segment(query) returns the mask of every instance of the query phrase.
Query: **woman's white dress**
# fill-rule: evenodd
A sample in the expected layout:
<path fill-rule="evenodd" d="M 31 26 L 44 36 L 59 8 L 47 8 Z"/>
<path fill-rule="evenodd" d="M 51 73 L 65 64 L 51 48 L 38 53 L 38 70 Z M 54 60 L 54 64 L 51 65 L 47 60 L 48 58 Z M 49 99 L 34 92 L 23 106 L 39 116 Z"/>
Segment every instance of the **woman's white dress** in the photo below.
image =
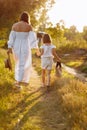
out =
<path fill-rule="evenodd" d="M 9 36 L 8 47 L 8 48 L 12 48 L 14 56 L 15 64 L 15 79 L 16 81 L 28 83 L 30 78 L 31 72 L 32 62 L 32 58 L 31 49 L 34 48 L 38 48 L 37 38 L 35 32 L 32 31 L 28 32 L 21 32 L 11 31 Z"/>

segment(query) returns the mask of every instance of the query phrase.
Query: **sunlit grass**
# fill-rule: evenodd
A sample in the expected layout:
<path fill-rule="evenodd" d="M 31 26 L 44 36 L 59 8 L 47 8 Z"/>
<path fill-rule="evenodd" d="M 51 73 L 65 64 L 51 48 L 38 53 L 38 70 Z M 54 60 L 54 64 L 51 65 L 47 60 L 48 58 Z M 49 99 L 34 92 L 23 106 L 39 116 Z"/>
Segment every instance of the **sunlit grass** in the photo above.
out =
<path fill-rule="evenodd" d="M 6 44 L 7 40 L 6 39 L 2 39 L 1 41 L 0 39 L 0 47 L 4 47 Z"/>
<path fill-rule="evenodd" d="M 63 122 L 64 120 L 63 124 L 67 125 L 67 129 L 69 129 L 69 130 L 78 128 L 78 130 L 84 129 L 85 130 L 86 130 L 87 114 L 86 116 L 87 110 L 86 108 L 87 104 L 86 100 L 87 96 L 87 87 L 86 87 L 87 85 L 83 83 L 78 80 L 75 80 L 75 77 L 69 74 L 63 70 L 62 77 L 55 77 L 54 73 L 52 73 L 52 86 L 51 88 L 53 92 L 52 95 L 56 95 L 51 99 L 56 102 L 56 100 L 54 99 L 58 98 L 60 103 L 60 105 L 56 105 L 57 109 L 60 109 L 60 106 L 61 106 L 61 113 L 64 119 Z M 83 122 L 83 126 L 82 124 Z M 78 65 L 78 62 L 77 63 Z"/>
<path fill-rule="evenodd" d="M 66 116 L 68 122 L 67 122 L 70 128 L 71 127 L 73 130 L 77 125 L 79 129 L 79 130 L 84 129 L 86 130 L 87 114 L 86 116 L 87 111 L 86 106 L 87 108 L 87 101 L 86 103 L 87 93 L 87 89 L 86 84 L 84 84 L 78 80 L 79 81 L 75 80 L 71 80 L 70 82 L 70 86 L 69 84 L 65 85 L 64 84 L 64 88 L 62 88 L 58 91 L 61 93 L 60 96 L 62 93 L 62 101 L 63 101 L 62 105 L 64 109 L 64 112 Z"/>
<path fill-rule="evenodd" d="M 12 130 L 30 130 L 28 129 L 35 130 L 59 130 L 63 129 L 70 130 L 86 130 L 87 128 L 87 100 L 86 102 L 87 96 L 87 85 L 75 79 L 75 77 L 69 74 L 63 70 L 62 72 L 62 76 L 60 77 L 56 77 L 55 74 L 55 68 L 53 68 L 51 78 L 51 86 L 48 92 L 46 88 L 36 88 L 36 83 L 38 86 L 38 80 L 34 82 L 22 91 L 20 92 L 16 92 L 13 85 L 14 81 L 14 70 L 11 72 L 7 69 L 4 68 L 4 60 L 7 56 L 6 55 L 6 50 L 0 49 L 0 130 L 7 130 L 5 129 Z M 33 54 L 33 64 L 35 68 L 39 75 L 40 77 L 41 75 L 41 59 L 37 57 Z M 33 85 L 34 87 L 31 86 Z"/>
<path fill-rule="evenodd" d="M 77 60 L 79 61 L 72 61 L 65 64 L 71 67 L 75 67 L 75 68 L 81 65 L 82 63 L 82 61 Z"/>
<path fill-rule="evenodd" d="M 57 49 L 58 47 L 60 51 L 61 49 L 61 52 L 65 53 L 63 52 L 68 53 L 74 51 L 77 49 L 83 48 L 81 49 L 87 49 L 87 45 L 86 41 L 82 41 L 82 42 L 79 41 L 75 42 L 77 41 L 70 42 L 72 41 L 68 42 L 70 41 L 66 41 L 63 43 L 57 43 L 57 41 L 54 43 L 57 45 Z"/>
<path fill-rule="evenodd" d="M 87 52 L 87 44 L 84 40 L 81 44 L 78 40 L 78 42 L 72 41 L 74 42 L 65 42 L 64 44 L 62 43 L 58 45 L 58 54 L 60 55 L 61 59 L 61 61 L 65 64 L 70 67 L 72 67 L 76 69 L 80 72 L 86 73 L 84 74 L 87 75 L 87 66 L 86 68 L 87 64 L 86 60 L 87 58 L 87 54 L 86 56 Z"/>

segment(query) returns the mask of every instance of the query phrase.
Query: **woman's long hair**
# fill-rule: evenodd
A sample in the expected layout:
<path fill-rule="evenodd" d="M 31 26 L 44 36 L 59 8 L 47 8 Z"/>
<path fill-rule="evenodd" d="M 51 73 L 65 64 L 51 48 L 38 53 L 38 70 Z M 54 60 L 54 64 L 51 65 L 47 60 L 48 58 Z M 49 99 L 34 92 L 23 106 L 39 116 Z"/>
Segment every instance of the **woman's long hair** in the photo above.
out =
<path fill-rule="evenodd" d="M 30 24 L 30 17 L 28 13 L 29 12 L 24 11 L 21 15 L 20 17 L 20 21 L 22 21 L 26 22 Z"/>

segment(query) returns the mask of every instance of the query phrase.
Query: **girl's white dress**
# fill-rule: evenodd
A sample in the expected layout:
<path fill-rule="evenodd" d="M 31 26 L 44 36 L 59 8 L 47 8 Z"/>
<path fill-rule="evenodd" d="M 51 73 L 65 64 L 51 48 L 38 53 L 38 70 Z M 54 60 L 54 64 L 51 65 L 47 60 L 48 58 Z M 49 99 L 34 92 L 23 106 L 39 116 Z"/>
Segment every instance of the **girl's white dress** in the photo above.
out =
<path fill-rule="evenodd" d="M 21 32 L 11 31 L 9 36 L 8 47 L 8 48 L 12 48 L 15 62 L 15 79 L 16 81 L 28 83 L 30 78 L 31 72 L 32 62 L 32 58 L 31 49 L 34 48 L 38 48 L 37 38 L 35 32 L 32 31 L 28 32 Z"/>
<path fill-rule="evenodd" d="M 53 59 L 54 57 L 52 53 L 52 49 L 55 48 L 56 48 L 56 46 L 52 44 L 46 45 L 47 44 L 43 44 L 40 48 L 44 50 L 44 52 L 42 56 L 41 57 L 41 65 L 42 69 L 52 70 L 50 69 L 52 69 Z"/>

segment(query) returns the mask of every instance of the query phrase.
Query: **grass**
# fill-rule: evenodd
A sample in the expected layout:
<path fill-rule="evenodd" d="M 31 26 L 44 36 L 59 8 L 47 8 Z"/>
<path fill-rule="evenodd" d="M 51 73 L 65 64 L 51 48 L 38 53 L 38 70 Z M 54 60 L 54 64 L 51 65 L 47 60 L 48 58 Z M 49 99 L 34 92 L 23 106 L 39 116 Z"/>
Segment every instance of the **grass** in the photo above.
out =
<path fill-rule="evenodd" d="M 59 53 L 61 57 L 63 63 L 70 67 L 71 67 L 78 70 L 80 72 L 82 72 L 86 74 L 87 76 L 87 66 L 86 68 L 87 64 L 87 49 L 86 48 L 82 48 L 84 49 L 78 47 L 74 48 L 73 47 L 68 51 L 66 46 L 65 45 L 65 49 L 64 51 L 62 47 L 61 46 L 62 50 L 61 52 L 59 48 Z"/>
<path fill-rule="evenodd" d="M 6 57 L 6 50 L 0 48 L 0 130 L 86 130 L 87 128 L 87 85 L 81 82 L 74 77 L 63 70 L 63 73 L 61 78 L 55 77 L 55 70 L 53 69 L 51 77 L 52 80 L 50 90 L 47 92 L 46 88 L 40 88 L 39 83 L 38 85 L 39 79 L 39 78 L 33 80 L 31 84 L 26 88 L 22 89 L 24 90 L 20 92 L 15 91 L 14 84 L 13 86 L 14 78 L 14 70 L 11 72 L 7 69 L 4 68 L 4 62 L 3 62 Z M 40 58 L 37 58 L 34 54 L 33 56 L 33 64 L 39 75 L 41 75 L 40 60 Z"/>
<path fill-rule="evenodd" d="M 85 77 L 87 77 L 87 42 L 85 41 L 77 41 L 79 42 L 75 41 L 71 42 L 70 41 L 66 41 L 63 43 L 59 43 L 56 41 L 54 42 L 57 47 L 58 50 L 57 51 L 58 54 L 61 58 L 61 62 L 68 66 L 73 68 L 77 70 L 76 71 L 80 73 L 84 73 Z"/>
<path fill-rule="evenodd" d="M 61 116 L 61 118 L 63 122 L 62 121 L 62 126 L 64 126 L 69 130 L 82 130 L 82 129 L 86 130 L 87 114 L 87 110 L 86 108 L 87 104 L 86 100 L 87 96 L 87 87 L 86 87 L 87 85 L 81 82 L 71 75 L 67 73 L 63 70 L 62 78 L 55 78 L 55 77 L 52 72 L 52 85 L 51 90 L 52 90 L 51 94 L 51 99 L 54 103 L 53 108 L 55 105 L 55 109 L 54 107 L 56 114 L 57 113 L 56 109 L 58 110 Z M 40 66 L 39 68 L 39 73 L 40 71 Z M 50 103 L 52 102 L 50 101 L 49 101 Z M 36 67 L 37 68 L 38 64 Z M 50 114 L 50 109 L 49 112 Z M 59 105 L 58 103 L 59 101 Z M 58 118 L 57 119 L 58 121 Z"/>
<path fill-rule="evenodd" d="M 62 98 L 63 102 L 62 105 L 64 109 L 64 113 L 66 114 L 67 121 L 69 125 L 70 128 L 74 129 L 78 128 L 80 130 L 84 129 L 86 130 L 87 114 L 87 108 L 86 110 L 87 104 L 86 100 L 87 96 L 87 90 L 86 85 L 84 85 L 80 82 L 76 80 L 77 81 L 74 80 L 70 81 L 70 83 L 72 85 L 67 85 L 66 87 L 66 84 L 64 89 L 63 87 L 60 91 L 60 96 L 61 94 L 63 95 Z"/>

